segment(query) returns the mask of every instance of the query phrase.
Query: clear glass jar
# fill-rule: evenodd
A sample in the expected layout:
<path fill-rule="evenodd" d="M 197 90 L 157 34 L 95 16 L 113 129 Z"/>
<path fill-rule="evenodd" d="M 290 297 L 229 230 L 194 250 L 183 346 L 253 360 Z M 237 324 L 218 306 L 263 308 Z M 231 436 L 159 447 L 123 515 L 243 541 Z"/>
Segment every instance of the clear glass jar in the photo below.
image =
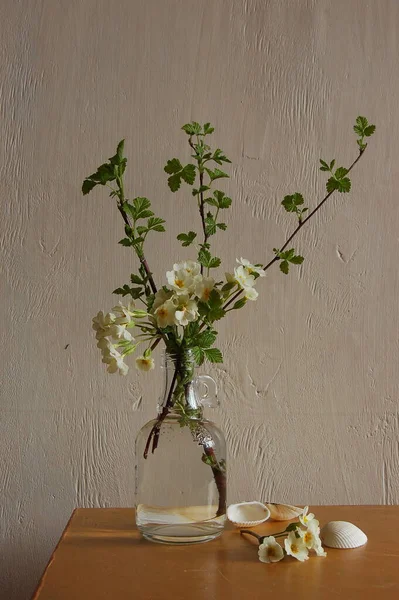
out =
<path fill-rule="evenodd" d="M 164 367 L 165 389 L 158 405 L 158 417 L 145 424 L 138 434 L 136 440 L 136 525 L 145 538 L 155 542 L 185 544 L 209 541 L 219 536 L 224 528 L 226 517 L 226 450 L 224 436 L 215 424 L 203 418 L 203 406 L 215 406 L 217 402 L 217 393 L 215 381 L 207 376 L 196 376 L 193 356 L 190 350 L 177 355 L 165 354 Z"/>

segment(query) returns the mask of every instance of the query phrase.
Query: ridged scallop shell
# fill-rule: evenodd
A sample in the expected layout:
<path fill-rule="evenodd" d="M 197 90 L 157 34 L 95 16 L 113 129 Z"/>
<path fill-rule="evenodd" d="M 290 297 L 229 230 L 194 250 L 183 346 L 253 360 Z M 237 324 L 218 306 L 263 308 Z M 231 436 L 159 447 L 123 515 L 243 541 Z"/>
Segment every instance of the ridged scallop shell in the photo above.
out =
<path fill-rule="evenodd" d="M 296 518 L 303 513 L 303 508 L 298 507 L 291 505 L 286 504 L 270 503 L 266 503 L 266 507 L 270 510 L 270 518 L 276 521 L 283 521 L 290 520 Z"/>
<path fill-rule="evenodd" d="M 359 547 L 363 545 L 367 542 L 367 537 L 365 533 L 355 525 L 349 522 L 341 521 L 331 521 L 322 528 L 320 533 L 320 537 L 324 545 L 332 548 L 347 549 Z"/>
<path fill-rule="evenodd" d="M 254 501 L 249 502 L 244 502 L 230 505 L 227 510 L 227 518 L 237 527 L 254 527 L 266 521 L 270 516 L 270 512 L 266 505 L 260 502 Z"/>

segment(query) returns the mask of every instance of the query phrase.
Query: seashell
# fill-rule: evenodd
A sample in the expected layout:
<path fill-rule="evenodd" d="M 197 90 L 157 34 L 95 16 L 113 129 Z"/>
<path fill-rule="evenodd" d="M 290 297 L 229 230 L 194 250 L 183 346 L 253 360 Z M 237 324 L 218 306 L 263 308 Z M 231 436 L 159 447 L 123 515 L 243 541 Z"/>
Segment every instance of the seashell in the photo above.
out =
<path fill-rule="evenodd" d="M 363 545 L 367 542 L 367 537 L 365 533 L 355 525 L 349 522 L 343 521 L 331 521 L 322 528 L 320 533 L 320 537 L 324 545 L 333 548 L 346 549 L 359 547 Z"/>
<path fill-rule="evenodd" d="M 291 505 L 286 504 L 270 503 L 266 503 L 266 507 L 270 510 L 270 518 L 276 521 L 283 521 L 290 520 L 296 518 L 303 513 L 303 508 L 298 507 Z"/>
<path fill-rule="evenodd" d="M 245 502 L 230 505 L 227 510 L 227 518 L 237 527 L 254 527 L 266 521 L 270 516 L 270 511 L 263 503 L 255 501 Z"/>

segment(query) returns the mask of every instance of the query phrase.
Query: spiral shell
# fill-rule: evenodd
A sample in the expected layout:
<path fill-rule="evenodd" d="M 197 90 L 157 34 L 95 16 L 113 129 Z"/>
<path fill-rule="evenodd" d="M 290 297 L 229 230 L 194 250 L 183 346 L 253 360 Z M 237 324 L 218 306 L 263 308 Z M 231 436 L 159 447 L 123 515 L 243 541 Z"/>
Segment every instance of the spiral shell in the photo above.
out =
<path fill-rule="evenodd" d="M 253 501 L 249 502 L 244 502 L 230 505 L 227 510 L 227 518 L 237 527 L 254 527 L 266 521 L 270 516 L 270 512 L 266 505 L 257 501 Z"/>
<path fill-rule="evenodd" d="M 359 547 L 363 545 L 367 542 L 367 535 L 355 525 L 349 522 L 341 521 L 331 521 L 322 528 L 320 533 L 320 537 L 324 545 L 332 548 L 347 549 Z"/>
<path fill-rule="evenodd" d="M 303 508 L 298 507 L 291 505 L 286 504 L 270 503 L 266 503 L 266 507 L 270 510 L 270 518 L 276 521 L 283 521 L 290 520 L 296 518 L 303 513 Z"/>

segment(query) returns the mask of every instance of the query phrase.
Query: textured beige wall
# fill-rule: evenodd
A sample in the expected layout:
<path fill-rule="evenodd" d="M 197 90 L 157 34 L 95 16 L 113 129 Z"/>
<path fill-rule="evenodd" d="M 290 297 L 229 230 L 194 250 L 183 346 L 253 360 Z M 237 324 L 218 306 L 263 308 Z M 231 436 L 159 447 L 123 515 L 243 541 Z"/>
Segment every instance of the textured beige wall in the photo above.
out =
<path fill-rule="evenodd" d="M 121 236 L 121 219 L 104 192 L 81 197 L 80 182 L 125 137 L 129 160 L 128 185 L 132 195 L 147 195 L 168 222 L 170 235 L 149 251 L 149 260 L 159 275 L 183 253 L 173 238 L 198 218 L 189 193 L 169 194 L 163 167 L 167 158 L 187 156 L 186 137 L 178 128 L 188 120 L 211 121 L 216 127 L 215 139 L 233 160 L 232 177 L 227 187 L 235 202 L 228 218 L 230 236 L 219 235 L 215 244 L 227 267 L 239 256 L 266 261 L 294 223 L 278 206 L 284 194 L 300 189 L 313 206 L 323 192 L 325 179 L 317 167 L 320 156 L 348 164 L 357 153 L 351 126 L 357 114 L 366 114 L 379 126 L 374 140 L 353 176 L 353 193 L 339 197 L 302 232 L 296 245 L 307 261 L 286 278 L 275 268 L 259 286 L 261 300 L 222 325 L 221 338 L 227 361 L 221 368 L 211 370 L 222 385 L 221 406 L 213 418 L 224 426 L 230 445 L 230 500 L 259 498 L 302 503 L 398 503 L 398 276 L 399 222 L 397 186 L 399 4 L 396 0 L 97 0 L 3 0 L 0 4 L 1 199 L 0 428 L 0 598 L 26 599 L 74 506 L 124 506 L 133 504 L 133 441 L 138 428 L 153 415 L 159 382 L 131 372 L 127 379 L 105 376 L 90 328 L 92 315 L 114 303 L 110 292 L 128 278 L 134 257 L 117 243 Z"/>

